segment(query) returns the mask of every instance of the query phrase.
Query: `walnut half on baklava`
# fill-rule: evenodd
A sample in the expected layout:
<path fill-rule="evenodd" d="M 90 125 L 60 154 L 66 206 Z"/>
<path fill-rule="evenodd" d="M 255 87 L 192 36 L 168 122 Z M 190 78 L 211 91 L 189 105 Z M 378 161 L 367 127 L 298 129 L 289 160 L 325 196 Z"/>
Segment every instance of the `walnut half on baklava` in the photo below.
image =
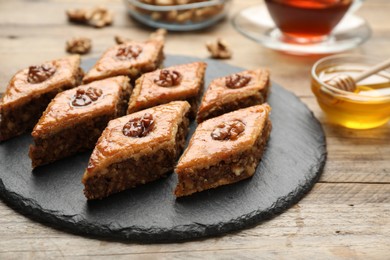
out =
<path fill-rule="evenodd" d="M 178 100 L 185 100 L 189 102 L 191 106 L 191 118 L 194 119 L 203 93 L 205 72 L 207 64 L 203 62 L 194 62 L 192 63 L 177 65 L 158 70 L 144 74 L 137 80 L 129 103 L 128 112 L 129 114 L 140 110 Z"/>
<path fill-rule="evenodd" d="M 202 99 L 202 101 L 197 114 L 197 122 L 199 123 L 203 121 L 238 109 L 261 104 L 266 101 L 269 90 L 269 74 L 268 70 L 259 68 L 261 69 L 243 71 L 238 73 L 232 74 L 225 77 L 214 79 L 210 84 Z"/>
<path fill-rule="evenodd" d="M 93 67 L 93 68 L 88 71 L 83 79 L 83 83 L 88 83 L 93 81 L 115 76 L 124 75 L 130 77 L 132 85 L 141 74 L 158 69 L 164 60 L 164 56 L 163 49 L 164 45 L 163 41 L 155 40 L 149 40 L 144 42 L 128 42 L 109 48 L 102 56 Z"/>
<path fill-rule="evenodd" d="M 215 188 L 219 186 L 234 183 L 252 176 L 255 172 L 257 166 L 261 158 L 271 131 L 271 122 L 269 118 L 270 107 L 266 104 L 241 109 L 205 121 L 198 126 L 190 141 L 189 145 L 181 157 L 175 170 L 178 175 L 178 184 L 175 191 L 177 197 L 185 196 L 208 189 Z"/>
<path fill-rule="evenodd" d="M 78 86 L 81 82 L 83 76 L 83 72 L 80 68 L 80 57 L 77 55 L 67 57 L 51 61 L 35 66 L 31 66 L 16 73 L 11 80 L 0 102 L 0 142 L 19 135 L 31 130 L 38 121 L 44 111 L 51 100 L 61 91 Z"/>
<path fill-rule="evenodd" d="M 49 105 L 38 123 L 34 128 L 32 134 L 34 140 L 34 144 L 30 148 L 29 154 L 32 161 L 32 168 L 53 162 L 57 160 L 85 150 L 92 149 L 108 122 L 112 119 L 122 116 L 126 113 L 127 104 L 131 89 L 129 82 L 129 78 L 124 76 L 119 76 L 90 83 L 61 93 L 56 96 Z"/>
<path fill-rule="evenodd" d="M 184 147 L 189 123 L 188 114 L 191 106 L 185 101 L 175 101 L 173 102 L 144 110 L 110 121 L 107 127 L 98 141 L 89 161 L 88 167 L 83 177 L 82 181 L 85 187 L 84 192 L 87 199 L 100 199 L 121 191 L 156 180 L 164 176 L 173 170 L 174 166 Z"/>

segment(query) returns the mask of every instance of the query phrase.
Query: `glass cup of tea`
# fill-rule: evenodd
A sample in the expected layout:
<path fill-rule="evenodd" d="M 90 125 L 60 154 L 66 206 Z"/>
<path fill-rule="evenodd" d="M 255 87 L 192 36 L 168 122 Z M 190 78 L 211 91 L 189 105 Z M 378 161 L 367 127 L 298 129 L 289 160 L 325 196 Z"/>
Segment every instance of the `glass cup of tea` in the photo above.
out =
<path fill-rule="evenodd" d="M 265 0 L 266 5 L 271 17 L 282 34 L 281 37 L 283 41 L 291 43 L 302 44 L 309 44 L 321 42 L 327 40 L 332 31 L 347 13 L 357 10 L 364 0 Z"/>

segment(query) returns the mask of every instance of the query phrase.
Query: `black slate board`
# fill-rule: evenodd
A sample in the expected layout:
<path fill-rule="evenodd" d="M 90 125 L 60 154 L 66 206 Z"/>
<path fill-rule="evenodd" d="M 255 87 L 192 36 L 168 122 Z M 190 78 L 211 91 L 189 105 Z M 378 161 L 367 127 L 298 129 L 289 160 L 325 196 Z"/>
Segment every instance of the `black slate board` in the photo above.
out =
<path fill-rule="evenodd" d="M 301 199 L 311 188 L 320 176 L 326 160 L 326 140 L 321 126 L 312 113 L 296 96 L 273 83 L 269 102 L 272 107 L 272 116 L 273 130 L 262 160 L 253 178 L 231 185 L 207 191 L 188 197 L 176 200 L 173 194 L 177 179 L 176 175 L 172 174 L 166 178 L 110 197 L 100 201 L 87 202 L 82 191 L 81 177 L 87 164 L 90 153 L 80 154 L 37 169 L 32 173 L 28 153 L 28 147 L 32 140 L 28 134 L 0 144 L 0 194 L 5 202 L 22 213 L 27 214 L 34 219 L 76 233 L 114 239 L 122 239 L 147 243 L 156 242 L 169 242 L 196 239 L 201 237 L 221 235 L 227 232 L 250 227 L 283 211 Z M 208 64 L 206 86 L 212 79 L 242 70 L 218 61 L 206 60 Z M 199 60 L 194 58 L 178 56 L 168 56 L 164 65 L 180 64 Z M 89 68 L 95 60 L 84 61 L 84 68 Z M 191 127 L 191 134 L 195 127 L 194 122 Z"/>

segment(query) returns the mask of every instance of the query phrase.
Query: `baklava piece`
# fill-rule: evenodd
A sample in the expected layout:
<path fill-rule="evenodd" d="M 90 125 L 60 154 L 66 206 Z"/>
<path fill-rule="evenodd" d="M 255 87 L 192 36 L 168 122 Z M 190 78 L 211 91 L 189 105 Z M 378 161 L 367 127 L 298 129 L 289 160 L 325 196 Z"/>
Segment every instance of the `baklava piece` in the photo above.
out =
<path fill-rule="evenodd" d="M 19 135 L 31 130 L 38 121 L 44 111 L 51 100 L 61 91 L 78 86 L 81 82 L 83 75 L 83 71 L 79 68 L 80 62 L 80 56 L 75 55 L 47 62 L 40 65 L 30 67 L 20 71 L 12 78 L 0 102 L 0 142 Z"/>
<path fill-rule="evenodd" d="M 192 63 L 174 66 L 142 75 L 136 82 L 133 93 L 130 99 L 128 111 L 128 114 L 141 110 L 173 101 L 180 100 L 185 100 L 189 102 L 191 106 L 190 118 L 194 119 L 199 105 L 204 86 L 204 77 L 207 64 L 202 62 L 195 62 Z"/>
<path fill-rule="evenodd" d="M 82 181 L 85 186 L 84 193 L 87 199 L 100 199 L 121 191 L 156 180 L 164 176 L 173 170 L 174 166 L 184 147 L 189 124 L 188 113 L 190 109 L 190 105 L 185 101 L 175 101 L 167 104 L 158 106 L 116 119 L 109 122 L 108 126 L 100 137 L 92 154 L 86 171 L 83 177 Z"/>
<path fill-rule="evenodd" d="M 242 109 L 211 119 L 205 121 L 198 126 L 190 141 L 189 145 L 180 159 L 176 168 L 176 172 L 178 175 L 178 184 L 175 191 L 176 197 L 186 196 L 194 193 L 224 185 L 234 183 L 253 176 L 261 158 L 271 131 L 271 122 L 269 118 L 270 107 L 265 104 Z"/>
<path fill-rule="evenodd" d="M 197 122 L 199 123 L 203 121 L 238 109 L 261 104 L 266 102 L 269 89 L 269 74 L 268 70 L 262 69 L 255 70 L 249 70 L 213 80 L 210 84 L 202 100 L 197 116 Z"/>
<path fill-rule="evenodd" d="M 144 42 L 128 42 L 109 48 L 97 62 L 91 70 L 87 72 L 83 80 L 84 83 L 88 83 L 93 81 L 115 76 L 124 75 L 130 77 L 132 84 L 141 74 L 158 69 L 164 60 L 163 48 L 164 42 L 157 40 L 149 40 Z"/>
<path fill-rule="evenodd" d="M 94 148 L 96 142 L 109 121 L 126 114 L 127 103 L 131 90 L 128 77 L 122 76 L 118 76 L 84 85 L 63 92 L 57 95 L 48 106 L 38 123 L 34 128 L 32 134 L 34 141 L 34 145 L 30 146 L 30 156 L 33 168 L 42 165 L 47 164 L 82 151 Z"/>

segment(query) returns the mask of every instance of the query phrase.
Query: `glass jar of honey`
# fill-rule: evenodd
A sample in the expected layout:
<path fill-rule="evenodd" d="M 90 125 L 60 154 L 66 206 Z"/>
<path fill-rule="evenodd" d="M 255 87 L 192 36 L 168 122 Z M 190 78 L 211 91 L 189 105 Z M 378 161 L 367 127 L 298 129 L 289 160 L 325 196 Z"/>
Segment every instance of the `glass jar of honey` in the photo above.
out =
<path fill-rule="evenodd" d="M 322 59 L 314 63 L 311 73 L 311 88 L 316 97 L 319 105 L 322 109 L 331 123 L 341 125 L 348 128 L 359 129 L 367 129 L 377 127 L 387 123 L 390 118 L 390 69 L 384 70 L 363 80 L 357 84 L 357 89 L 353 92 L 344 91 L 326 84 L 327 80 L 339 74 L 354 76 L 371 67 L 381 62 L 381 59 L 374 58 L 360 55 L 346 54 L 330 56 Z"/>

